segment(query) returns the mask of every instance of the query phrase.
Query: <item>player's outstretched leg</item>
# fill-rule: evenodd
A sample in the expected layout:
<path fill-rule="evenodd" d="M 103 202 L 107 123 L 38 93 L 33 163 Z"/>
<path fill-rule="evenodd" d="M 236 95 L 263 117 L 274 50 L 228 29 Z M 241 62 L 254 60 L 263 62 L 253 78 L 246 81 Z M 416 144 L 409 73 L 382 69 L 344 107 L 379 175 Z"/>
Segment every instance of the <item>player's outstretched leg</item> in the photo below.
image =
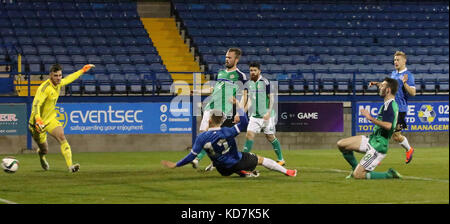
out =
<path fill-rule="evenodd" d="M 293 177 L 297 175 L 297 170 L 290 170 L 283 167 L 273 160 L 268 158 L 258 156 L 258 165 L 261 165 L 267 168 L 268 169 L 282 173 L 286 175 L 287 176 L 291 176 Z"/>
<path fill-rule="evenodd" d="M 401 179 L 402 177 L 403 176 L 392 168 L 390 168 L 385 172 L 379 172 L 371 171 L 366 173 L 363 178 L 357 178 L 360 179 Z"/>
<path fill-rule="evenodd" d="M 249 178 L 252 177 L 259 177 L 260 174 L 259 171 L 255 170 L 251 171 L 246 171 L 242 170 L 236 173 L 241 177 Z"/>

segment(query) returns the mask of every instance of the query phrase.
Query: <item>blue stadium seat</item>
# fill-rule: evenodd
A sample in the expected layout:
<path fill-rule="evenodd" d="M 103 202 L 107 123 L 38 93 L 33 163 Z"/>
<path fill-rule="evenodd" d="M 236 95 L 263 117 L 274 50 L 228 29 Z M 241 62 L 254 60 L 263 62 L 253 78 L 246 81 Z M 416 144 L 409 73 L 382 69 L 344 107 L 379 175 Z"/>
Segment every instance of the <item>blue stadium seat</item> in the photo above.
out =
<path fill-rule="evenodd" d="M 72 55 L 72 57 L 71 57 L 74 64 L 86 64 L 87 60 L 86 62 L 86 57 L 82 55 Z"/>
<path fill-rule="evenodd" d="M 437 77 L 437 86 L 439 91 L 442 92 L 449 92 L 449 78 L 448 73 L 446 74 L 438 74 Z"/>
<path fill-rule="evenodd" d="M 126 48 L 127 47 L 121 46 L 115 46 L 111 48 L 112 54 L 118 55 L 123 54 L 127 54 L 128 52 Z"/>
<path fill-rule="evenodd" d="M 112 54 L 111 48 L 106 46 L 98 46 L 96 47 L 97 51 L 97 52 L 101 52 L 101 55 L 108 55 Z"/>
<path fill-rule="evenodd" d="M 61 65 L 63 69 L 63 74 L 70 74 L 76 71 L 77 70 L 73 65 L 69 64 L 63 64 Z"/>
<path fill-rule="evenodd" d="M 68 38 L 64 38 L 63 41 L 64 45 L 68 46 L 66 47 L 70 46 L 74 46 L 78 45 L 78 43 L 77 39 L 76 39 L 72 37 L 66 37 Z"/>
<path fill-rule="evenodd" d="M 44 45 L 37 45 L 37 50 L 40 55 L 49 55 L 53 54 L 52 48 L 48 47 L 50 46 Z"/>
<path fill-rule="evenodd" d="M 121 64 L 121 70 L 126 73 L 136 72 L 136 69 L 134 65 L 128 64 Z"/>
<path fill-rule="evenodd" d="M 282 73 L 284 72 L 284 68 L 281 65 L 277 64 L 267 64 L 267 72 L 272 73 Z"/>
<path fill-rule="evenodd" d="M 437 74 L 427 74 L 427 76 L 423 78 L 423 83 L 424 89 L 423 87 L 423 92 L 432 93 L 436 93 L 437 89 Z"/>
<path fill-rule="evenodd" d="M 157 88 L 159 93 L 170 93 L 171 91 L 171 86 L 173 82 L 173 80 L 170 74 L 171 73 L 165 72 L 157 72 L 159 73 L 155 73 L 155 80 L 157 80 Z"/>
<path fill-rule="evenodd" d="M 121 68 L 116 64 L 106 64 L 106 70 L 110 73 L 119 73 L 121 72 Z"/>
<path fill-rule="evenodd" d="M 136 64 L 141 64 L 146 63 L 146 59 L 145 59 L 144 55 L 136 54 L 132 54 L 130 57 L 130 59 L 131 63 Z"/>
<path fill-rule="evenodd" d="M 103 63 L 103 61 L 99 56 L 95 55 L 87 55 L 86 58 L 87 63 L 92 64 L 98 64 Z"/>
<path fill-rule="evenodd" d="M 45 64 L 54 64 L 56 63 L 56 59 L 55 56 L 49 55 L 41 55 L 42 62 Z"/>
<path fill-rule="evenodd" d="M 127 93 L 126 77 L 122 74 L 118 73 L 111 73 L 110 77 L 112 82 L 113 92 L 114 93 L 123 94 Z"/>
<path fill-rule="evenodd" d="M 341 64 L 345 63 L 347 64 L 351 63 L 352 59 L 352 57 L 356 56 L 354 55 L 350 55 L 352 56 L 345 55 L 347 56 L 342 56 L 336 57 L 336 60 L 337 64 Z"/>
<path fill-rule="evenodd" d="M 82 51 L 84 55 L 92 55 L 100 53 L 96 51 L 98 50 L 93 46 L 83 46 L 81 47 L 81 51 Z"/>
<path fill-rule="evenodd" d="M 118 54 L 120 55 L 116 55 L 115 58 L 117 64 L 130 64 L 131 62 L 131 60 L 128 55 L 124 54 Z"/>
<path fill-rule="evenodd" d="M 334 93 L 335 91 L 335 79 L 334 74 L 322 73 L 317 73 L 316 75 L 316 79 L 320 82 L 319 83 L 320 92 L 330 93 Z"/>
<path fill-rule="evenodd" d="M 30 70 L 31 73 L 38 74 L 42 72 L 41 69 L 41 65 L 39 64 L 29 64 Z"/>
<path fill-rule="evenodd" d="M 56 55 L 56 62 L 60 64 L 71 64 L 73 63 L 71 57 L 70 57 L 66 55 Z"/>
<path fill-rule="evenodd" d="M 278 91 L 281 93 L 287 93 L 291 92 L 291 84 L 290 80 L 278 80 Z"/>

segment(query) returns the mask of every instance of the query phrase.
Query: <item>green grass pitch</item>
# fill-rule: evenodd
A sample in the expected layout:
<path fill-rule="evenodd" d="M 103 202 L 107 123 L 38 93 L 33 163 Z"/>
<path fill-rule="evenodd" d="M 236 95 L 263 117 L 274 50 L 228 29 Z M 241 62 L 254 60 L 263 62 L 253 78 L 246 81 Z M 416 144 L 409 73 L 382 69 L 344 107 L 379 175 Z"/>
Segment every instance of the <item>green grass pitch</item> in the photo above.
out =
<path fill-rule="evenodd" d="M 417 148 L 411 164 L 404 164 L 404 150 L 397 148 L 389 151 L 388 155 L 376 171 L 385 171 L 391 167 L 400 172 L 405 178 L 401 180 L 363 180 L 345 179 L 349 172 L 349 166 L 337 149 L 329 150 L 284 150 L 284 155 L 287 162 L 287 168 L 296 168 L 299 172 L 297 177 L 287 177 L 279 173 L 268 170 L 261 166 L 256 167 L 262 174 L 257 178 L 221 177 L 217 171 L 203 172 L 193 169 L 190 165 L 174 169 L 163 168 L 159 162 L 164 159 L 176 162 L 187 154 L 187 151 L 168 152 L 136 152 L 74 153 L 73 160 L 81 164 L 80 172 L 72 174 L 66 168 L 62 155 L 54 153 L 47 156 L 51 170 L 43 171 L 40 166 L 38 156 L 34 154 L 25 154 L 15 155 L 20 162 L 20 169 L 16 174 L 0 173 L 0 203 L 41 204 L 61 203 L 66 204 L 78 203 L 97 204 L 107 203 L 120 204 L 130 203 L 149 204 L 275 204 L 319 204 L 378 203 L 415 204 L 420 203 L 449 204 L 449 148 Z M 253 152 L 266 157 L 275 158 L 274 151 L 262 150 Z M 206 157 L 201 163 L 200 168 L 206 167 L 210 160 Z M 359 160 L 362 155 L 356 154 Z"/>

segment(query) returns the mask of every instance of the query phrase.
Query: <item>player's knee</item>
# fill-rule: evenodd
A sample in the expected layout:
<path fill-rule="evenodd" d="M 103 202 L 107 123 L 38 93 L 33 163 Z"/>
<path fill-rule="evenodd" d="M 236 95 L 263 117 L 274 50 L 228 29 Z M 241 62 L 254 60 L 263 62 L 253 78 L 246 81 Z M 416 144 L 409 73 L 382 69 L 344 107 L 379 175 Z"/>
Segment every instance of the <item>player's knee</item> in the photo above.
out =
<path fill-rule="evenodd" d="M 253 140 L 255 135 L 253 135 L 255 134 L 249 131 L 247 131 L 246 136 L 247 139 L 252 140 Z"/>
<path fill-rule="evenodd" d="M 60 143 L 66 140 L 65 135 L 62 133 L 61 133 L 57 135 L 57 138 Z"/>
<path fill-rule="evenodd" d="M 273 142 L 275 140 L 275 136 L 271 134 L 267 135 L 266 134 L 266 138 L 269 142 Z"/>
<path fill-rule="evenodd" d="M 38 145 L 39 149 L 39 154 L 47 154 L 48 153 L 48 149 L 46 145 L 42 145 L 40 144 Z"/>
<path fill-rule="evenodd" d="M 356 179 L 365 179 L 365 172 L 357 171 L 355 170 L 354 174 L 353 172 L 353 177 Z"/>
<path fill-rule="evenodd" d="M 341 150 L 345 149 L 345 142 L 342 138 L 341 140 L 339 140 L 336 144 L 339 150 Z"/>
<path fill-rule="evenodd" d="M 403 137 L 400 133 L 396 132 L 397 133 L 394 133 L 392 137 L 394 140 L 394 141 L 398 142 L 402 142 L 403 138 Z"/>

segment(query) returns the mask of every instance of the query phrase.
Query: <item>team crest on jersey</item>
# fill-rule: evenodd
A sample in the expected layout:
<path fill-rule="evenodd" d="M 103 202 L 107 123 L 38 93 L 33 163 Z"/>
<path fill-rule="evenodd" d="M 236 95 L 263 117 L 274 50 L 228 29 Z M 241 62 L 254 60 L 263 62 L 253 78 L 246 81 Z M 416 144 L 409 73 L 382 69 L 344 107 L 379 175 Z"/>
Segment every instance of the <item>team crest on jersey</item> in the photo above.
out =
<path fill-rule="evenodd" d="M 232 73 L 230 76 L 230 79 L 234 79 L 235 77 Z"/>
<path fill-rule="evenodd" d="M 63 107 L 55 107 L 56 113 L 56 120 L 57 120 L 62 124 L 63 128 L 65 128 L 67 124 L 67 118 L 68 118 L 67 114 L 64 109 Z"/>

